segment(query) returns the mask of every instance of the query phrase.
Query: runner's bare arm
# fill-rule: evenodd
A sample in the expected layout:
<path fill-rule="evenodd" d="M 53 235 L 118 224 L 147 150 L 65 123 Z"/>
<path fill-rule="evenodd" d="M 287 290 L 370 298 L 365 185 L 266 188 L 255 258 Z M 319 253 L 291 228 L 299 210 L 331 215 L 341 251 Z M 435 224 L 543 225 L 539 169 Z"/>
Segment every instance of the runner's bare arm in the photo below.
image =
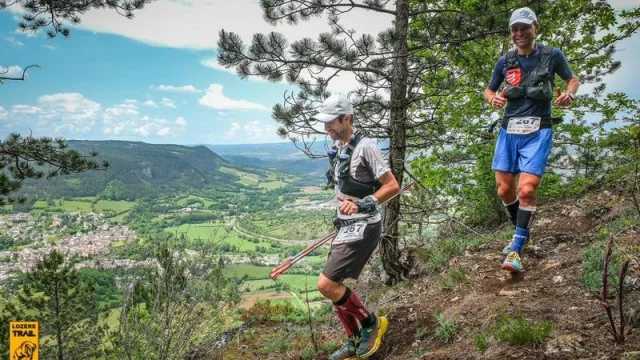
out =
<path fill-rule="evenodd" d="M 567 106 L 571 104 L 573 100 L 569 94 L 575 95 L 578 89 L 580 82 L 578 77 L 575 75 L 566 81 L 567 85 L 567 91 L 559 95 L 555 100 L 555 104 L 559 106 Z"/>
<path fill-rule="evenodd" d="M 391 171 L 388 171 L 379 177 L 379 181 L 380 181 L 382 185 L 380 189 L 373 194 L 378 200 L 378 205 L 384 202 L 399 192 L 400 188 L 398 183 L 396 179 Z"/>
<path fill-rule="evenodd" d="M 484 97 L 487 102 L 491 104 L 492 99 L 496 96 L 496 92 L 487 87 L 484 91 Z"/>

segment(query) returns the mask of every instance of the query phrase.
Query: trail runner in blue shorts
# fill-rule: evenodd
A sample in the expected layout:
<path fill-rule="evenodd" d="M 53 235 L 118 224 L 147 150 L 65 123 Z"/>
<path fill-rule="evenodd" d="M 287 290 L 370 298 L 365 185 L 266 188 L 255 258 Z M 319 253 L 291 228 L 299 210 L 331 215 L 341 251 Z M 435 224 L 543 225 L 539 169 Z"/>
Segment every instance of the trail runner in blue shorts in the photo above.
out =
<path fill-rule="evenodd" d="M 484 93 L 485 98 L 497 111 L 506 106 L 500 131 L 497 141 L 492 167 L 496 175 L 497 191 L 515 228 L 515 232 L 511 243 L 504 248 L 503 253 L 506 257 L 502 264 L 502 269 L 517 273 L 525 271 L 520 258 L 522 251 L 529 238 L 529 230 L 536 208 L 536 193 L 543 176 L 552 144 L 553 132 L 552 128 L 551 109 L 554 92 L 554 78 L 556 74 L 567 83 L 567 92 L 559 93 L 553 104 L 560 107 L 567 107 L 572 103 L 579 86 L 579 80 L 572 72 L 562 50 L 535 44 L 535 38 L 540 26 L 536 14 L 529 8 L 524 7 L 514 11 L 509 22 L 512 41 L 518 48 L 497 60 L 492 78 Z M 502 91 L 497 92 L 504 80 L 506 84 Z"/>

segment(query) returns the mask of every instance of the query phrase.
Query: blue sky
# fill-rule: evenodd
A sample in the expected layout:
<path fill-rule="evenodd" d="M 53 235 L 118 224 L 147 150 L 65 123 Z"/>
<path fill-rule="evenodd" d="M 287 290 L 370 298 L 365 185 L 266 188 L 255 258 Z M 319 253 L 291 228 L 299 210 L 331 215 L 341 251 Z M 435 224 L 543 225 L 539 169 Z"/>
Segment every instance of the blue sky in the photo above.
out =
<path fill-rule="evenodd" d="M 197 144 L 254 143 L 284 141 L 275 135 L 277 124 L 271 118 L 271 107 L 282 100 L 283 93 L 293 88 L 281 83 L 271 83 L 261 80 L 241 80 L 231 71 L 220 68 L 215 61 L 215 48 L 220 28 L 240 33 L 246 41 L 255 32 L 279 31 L 292 40 L 305 36 L 314 37 L 327 29 L 326 20 L 319 19 L 294 27 L 285 25 L 274 28 L 263 21 L 257 0 L 184 0 L 178 1 L 158 0 L 136 13 L 133 20 L 126 19 L 110 11 L 92 11 L 84 15 L 80 27 L 73 27 L 70 38 L 47 39 L 44 33 L 28 36 L 17 31 L 17 15 L 9 11 L 0 11 L 0 64 L 15 74 L 29 64 L 39 64 L 42 68 L 29 70 L 28 81 L 0 84 L 0 136 L 11 132 L 28 133 L 73 139 L 108 139 L 133 140 L 157 143 Z M 640 74 L 631 67 L 640 52 L 627 41 L 622 44 L 616 57 L 624 62 L 622 69 L 608 79 L 609 90 L 627 91 L 633 98 L 640 98 Z M 360 32 L 378 33 L 391 19 L 383 15 L 356 17 L 344 19 Z M 354 84 L 352 79 L 341 77 L 333 86 L 333 90 L 347 92 Z M 617 6 L 637 5 L 640 0 L 617 0 Z"/>

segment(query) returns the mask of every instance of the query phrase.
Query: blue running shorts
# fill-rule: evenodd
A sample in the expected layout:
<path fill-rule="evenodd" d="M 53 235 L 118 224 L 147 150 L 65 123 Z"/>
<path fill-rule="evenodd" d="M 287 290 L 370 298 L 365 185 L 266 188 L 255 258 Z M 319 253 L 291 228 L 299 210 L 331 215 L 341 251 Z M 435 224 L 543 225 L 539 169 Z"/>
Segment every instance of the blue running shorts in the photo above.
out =
<path fill-rule="evenodd" d="M 508 134 L 504 128 L 500 128 L 492 164 L 492 170 L 516 174 L 523 172 L 535 175 L 542 177 L 545 171 L 546 164 L 550 153 L 553 139 L 553 132 L 551 128 L 547 128 L 541 129 L 533 133 L 524 135 L 518 134 Z"/>

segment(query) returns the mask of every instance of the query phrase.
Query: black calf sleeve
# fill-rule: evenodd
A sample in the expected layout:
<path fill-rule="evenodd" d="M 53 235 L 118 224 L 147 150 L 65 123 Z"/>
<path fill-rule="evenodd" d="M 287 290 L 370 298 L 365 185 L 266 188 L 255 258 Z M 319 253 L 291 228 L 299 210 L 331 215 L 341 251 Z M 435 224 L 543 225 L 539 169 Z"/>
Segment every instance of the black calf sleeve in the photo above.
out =
<path fill-rule="evenodd" d="M 509 218 L 513 225 L 517 225 L 517 218 L 519 206 L 519 200 L 517 197 L 516 200 L 509 204 L 503 204 L 505 207 L 505 209 Z"/>
<path fill-rule="evenodd" d="M 536 206 L 530 207 L 524 207 L 520 206 L 517 215 L 517 221 L 516 226 L 523 229 L 529 229 L 531 225 L 536 209 Z"/>

